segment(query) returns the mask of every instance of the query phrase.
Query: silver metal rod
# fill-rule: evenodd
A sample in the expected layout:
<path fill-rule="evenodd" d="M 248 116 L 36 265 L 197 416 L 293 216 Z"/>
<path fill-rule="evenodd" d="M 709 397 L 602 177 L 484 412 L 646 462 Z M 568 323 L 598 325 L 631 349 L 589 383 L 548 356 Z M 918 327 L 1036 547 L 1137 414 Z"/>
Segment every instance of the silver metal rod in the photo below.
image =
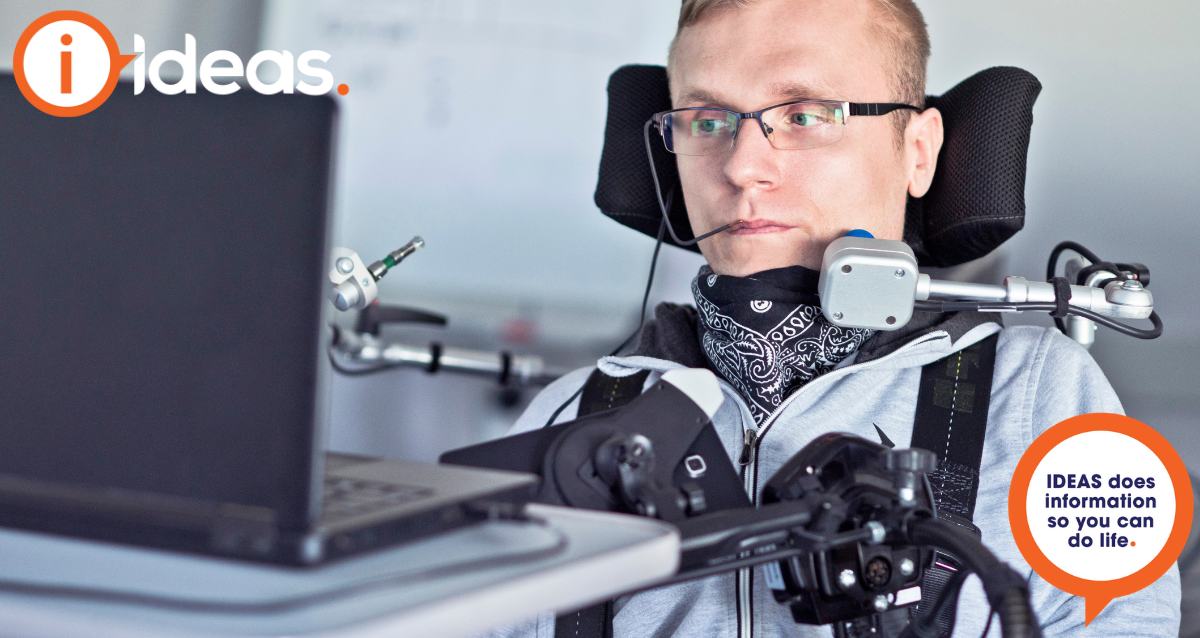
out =
<path fill-rule="evenodd" d="M 931 280 L 929 284 L 929 299 L 946 299 L 980 301 L 1005 301 L 1007 297 L 1007 291 L 1006 286 L 941 280 Z"/>
<path fill-rule="evenodd" d="M 383 364 L 424 369 L 428 370 L 432 365 L 434 358 L 433 346 L 418 346 L 396 342 L 384 343 L 372 335 L 357 333 L 349 330 L 337 329 L 333 347 L 349 361 L 362 364 Z M 503 353 L 470 350 L 452 347 L 443 347 L 439 356 L 437 370 L 481 376 L 489 376 L 499 379 L 504 370 L 504 358 Z M 508 372 L 510 381 L 520 385 L 546 385 L 565 374 L 567 370 L 545 364 L 541 357 L 533 355 L 510 355 Z"/>
<path fill-rule="evenodd" d="M 424 247 L 426 242 L 419 236 L 414 236 L 407 244 L 388 254 L 395 259 L 397 264 L 414 252 Z"/>

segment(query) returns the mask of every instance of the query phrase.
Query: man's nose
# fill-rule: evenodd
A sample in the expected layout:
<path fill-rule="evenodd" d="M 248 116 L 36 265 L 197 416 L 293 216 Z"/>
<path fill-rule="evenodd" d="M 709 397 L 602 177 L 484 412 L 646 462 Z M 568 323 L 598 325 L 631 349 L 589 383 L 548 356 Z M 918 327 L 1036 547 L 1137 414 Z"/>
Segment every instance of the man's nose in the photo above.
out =
<path fill-rule="evenodd" d="M 735 140 L 724 166 L 724 174 L 729 182 L 742 189 L 770 189 L 778 184 L 780 177 L 775 150 L 771 145 L 758 121 L 754 119 L 745 119 L 740 122 L 740 126 Z"/>

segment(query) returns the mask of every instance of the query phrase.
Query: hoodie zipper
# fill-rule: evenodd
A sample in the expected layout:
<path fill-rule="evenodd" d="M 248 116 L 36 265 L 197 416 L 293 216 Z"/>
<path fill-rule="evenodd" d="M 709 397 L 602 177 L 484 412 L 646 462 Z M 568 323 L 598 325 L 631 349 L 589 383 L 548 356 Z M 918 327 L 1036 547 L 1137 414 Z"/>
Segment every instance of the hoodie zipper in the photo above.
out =
<path fill-rule="evenodd" d="M 750 638 L 753 634 L 751 591 L 752 568 L 742 568 L 736 572 L 736 587 L 738 611 L 738 638 Z M 758 430 L 752 427 L 748 427 L 744 430 L 743 447 L 739 459 L 739 464 L 745 489 L 757 505 L 757 499 L 751 491 L 751 473 L 746 470 L 753 461 L 757 451 Z"/>
<path fill-rule="evenodd" d="M 813 384 L 809 383 L 788 397 L 764 420 L 763 424 L 756 429 L 751 425 L 744 431 L 743 448 L 739 458 L 744 486 L 755 507 L 760 506 L 757 485 L 758 450 L 763 438 L 782 412 L 799 396 Z M 753 621 L 752 582 L 753 568 L 744 568 L 737 571 L 736 587 L 737 591 L 738 638 L 753 638 Z M 848 370 L 853 370 L 857 367 L 864 367 L 896 357 L 908 350 L 933 339 L 949 338 L 945 334 L 938 336 L 928 335 L 905 345 L 891 354 L 866 364 L 853 364 L 813 380 L 813 382 L 835 376 L 845 376 Z"/>

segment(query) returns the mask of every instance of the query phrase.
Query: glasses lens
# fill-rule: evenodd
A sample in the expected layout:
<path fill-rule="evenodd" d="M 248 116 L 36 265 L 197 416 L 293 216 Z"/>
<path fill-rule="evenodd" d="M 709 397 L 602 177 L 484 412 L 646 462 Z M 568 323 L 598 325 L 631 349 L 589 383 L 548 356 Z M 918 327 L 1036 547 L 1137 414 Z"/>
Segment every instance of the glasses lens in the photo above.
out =
<path fill-rule="evenodd" d="M 844 121 L 844 115 L 841 102 L 804 102 L 784 105 L 765 111 L 762 115 L 763 120 L 768 128 L 772 145 L 779 150 L 794 150 L 814 148 L 834 143 L 841 137 Z"/>
<path fill-rule="evenodd" d="M 668 151 L 682 155 L 707 155 L 722 152 L 731 147 L 739 118 L 736 114 L 717 110 L 688 110 L 670 112 L 663 117 L 664 131 L 664 140 Z"/>

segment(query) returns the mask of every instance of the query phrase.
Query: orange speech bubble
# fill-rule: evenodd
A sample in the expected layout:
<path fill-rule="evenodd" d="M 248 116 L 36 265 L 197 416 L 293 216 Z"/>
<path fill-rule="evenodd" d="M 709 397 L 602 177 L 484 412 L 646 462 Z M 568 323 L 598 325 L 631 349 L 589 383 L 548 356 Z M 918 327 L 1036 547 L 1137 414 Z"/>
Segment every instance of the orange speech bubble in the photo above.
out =
<path fill-rule="evenodd" d="M 1134 593 L 1152 584 L 1168 570 L 1182 552 L 1190 532 L 1193 513 L 1193 495 L 1187 469 L 1177 453 L 1161 434 L 1140 421 L 1122 415 L 1107 413 L 1093 413 L 1066 419 L 1049 429 L 1035 440 L 1018 462 L 1010 488 L 1009 499 L 1010 525 L 1020 552 L 1036 573 L 1058 589 L 1085 598 L 1085 625 L 1089 624 L 1113 598 Z M 1028 517 L 1027 505 L 1032 479 L 1041 462 L 1054 448 L 1073 437 L 1090 432 L 1113 432 L 1127 436 L 1147 447 L 1162 464 L 1171 480 L 1176 507 L 1171 531 L 1163 547 L 1155 557 L 1138 570 L 1126 576 L 1109 580 L 1090 580 L 1070 573 L 1048 558 L 1036 541 Z M 1086 464 L 1086 459 L 1080 459 L 1080 465 Z"/>
<path fill-rule="evenodd" d="M 22 33 L 14 50 L 13 63 L 14 77 L 22 94 L 35 107 L 48 114 L 60 117 L 73 117 L 88 113 L 96 109 L 110 96 L 118 82 L 120 71 L 137 57 L 136 55 L 122 55 L 114 37 L 104 24 L 92 16 L 81 11 L 53 11 L 36 19 Z M 102 39 L 110 61 L 108 75 L 98 93 L 83 103 L 72 106 L 61 106 L 44 99 L 31 84 L 28 74 L 31 70 L 26 67 L 26 52 L 32 39 L 44 28 L 60 21 L 77 22 L 92 30 Z M 69 57 L 62 60 L 65 65 L 61 86 L 62 93 L 70 93 L 71 89 Z M 65 35 L 61 41 L 65 46 L 72 43 L 70 35 Z"/>

